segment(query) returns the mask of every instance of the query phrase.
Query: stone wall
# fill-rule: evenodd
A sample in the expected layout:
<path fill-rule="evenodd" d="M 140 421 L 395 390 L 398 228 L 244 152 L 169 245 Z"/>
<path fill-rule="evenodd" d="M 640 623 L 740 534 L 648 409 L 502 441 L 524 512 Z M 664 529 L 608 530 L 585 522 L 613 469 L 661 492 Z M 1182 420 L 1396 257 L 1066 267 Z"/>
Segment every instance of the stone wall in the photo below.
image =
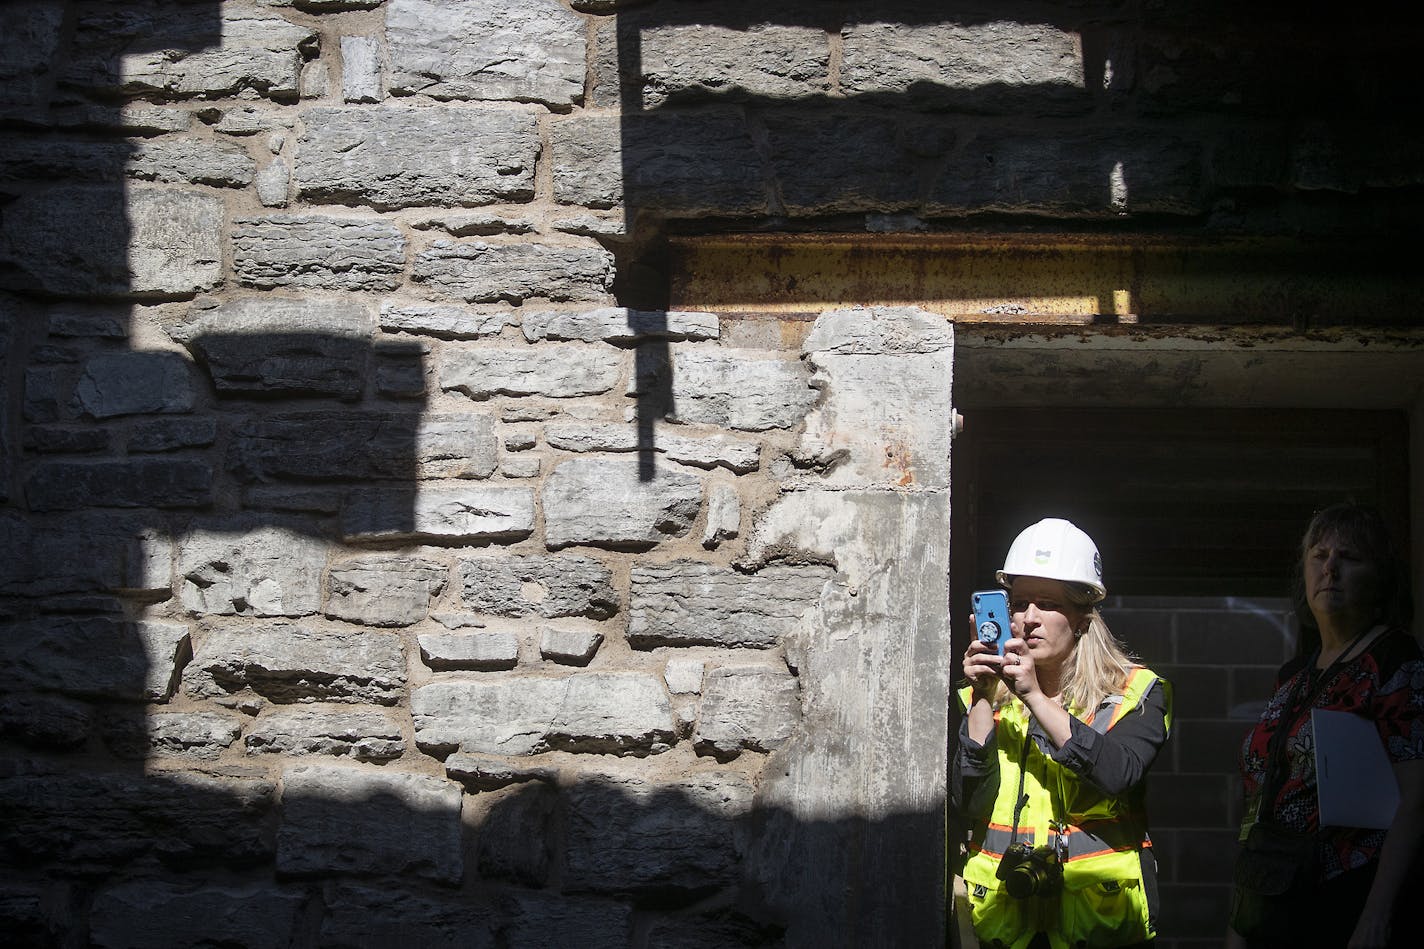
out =
<path fill-rule="evenodd" d="M 933 946 L 943 938 L 945 699 L 954 656 L 946 634 L 952 326 L 909 307 L 829 311 L 810 324 L 669 309 L 666 234 L 720 228 L 898 231 L 1121 225 L 1232 233 L 1371 233 L 1412 227 L 1421 166 L 1403 29 L 1356 31 L 1295 8 L 1280 22 L 1232 19 L 1233 4 L 1084 2 L 965 5 L 566 0 L 15 0 L 0 7 L 0 528 L 0 805 L 0 921 L 13 944 L 79 946 Z M 1179 845 L 1207 818 L 1189 814 L 1167 825 Z"/>

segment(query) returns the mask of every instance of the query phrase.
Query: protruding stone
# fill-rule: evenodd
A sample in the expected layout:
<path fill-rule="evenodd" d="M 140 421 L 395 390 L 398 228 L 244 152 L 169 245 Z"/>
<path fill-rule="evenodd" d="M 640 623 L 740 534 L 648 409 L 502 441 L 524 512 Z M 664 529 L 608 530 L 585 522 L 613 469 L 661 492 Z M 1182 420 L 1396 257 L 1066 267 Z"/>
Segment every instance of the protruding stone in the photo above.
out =
<path fill-rule="evenodd" d="M 463 557 L 458 566 L 462 603 L 479 612 L 514 617 L 536 615 L 547 618 L 585 616 L 591 619 L 605 619 L 617 613 L 621 603 L 612 583 L 612 574 L 608 567 L 596 559 L 578 556 L 532 557 L 523 556 Z"/>
<path fill-rule="evenodd" d="M 705 673 L 706 661 L 700 657 L 674 656 L 668 659 L 664 672 L 664 678 L 670 692 L 675 695 L 684 695 L 701 693 Z"/>
<path fill-rule="evenodd" d="M 724 541 L 739 536 L 740 528 L 740 498 L 735 488 L 729 485 L 715 485 L 709 493 L 708 512 L 704 529 L 702 543 L 704 548 L 715 549 Z"/>
<path fill-rule="evenodd" d="M 628 639 L 637 649 L 668 645 L 710 645 L 728 647 L 770 648 L 798 625 L 803 614 L 816 607 L 833 571 L 821 566 L 771 566 L 753 574 L 742 574 L 726 568 L 686 560 L 664 565 L 634 565 L 631 580 L 632 595 Z"/>
<path fill-rule="evenodd" d="M 656 677 L 638 673 L 585 672 L 560 678 L 525 676 L 463 681 L 439 680 L 414 689 L 410 702 L 419 746 L 434 753 L 447 749 L 489 754 L 526 755 L 552 750 L 641 755 L 664 748 L 675 739 L 675 723 L 666 691 Z"/>
<path fill-rule="evenodd" d="M 603 641 L 603 634 L 595 630 L 578 628 L 546 626 L 541 629 L 540 638 L 540 652 L 542 657 L 548 660 L 568 665 L 583 666 L 588 664 L 597 652 Z"/>
<path fill-rule="evenodd" d="M 556 776 L 554 769 L 545 767 L 533 767 L 496 756 L 456 752 L 445 759 L 445 769 L 448 776 L 472 790 L 481 791 L 495 790 L 512 784 L 530 781 L 552 781 Z"/>
<path fill-rule="evenodd" d="M 369 769 L 322 766 L 298 766 L 285 771 L 282 781 L 282 821 L 277 834 L 277 871 L 282 875 L 323 877 L 338 874 L 392 874 L 398 877 L 416 877 L 448 884 L 459 882 L 463 873 L 460 826 L 461 790 L 455 783 L 431 776 Z"/>
<path fill-rule="evenodd" d="M 371 37 L 361 36 L 341 36 L 340 41 L 342 68 L 342 90 L 344 102 L 353 103 L 377 103 L 382 99 L 380 48 L 378 41 Z"/>
<path fill-rule="evenodd" d="M 519 640 L 513 633 L 500 631 L 484 631 L 473 633 L 425 633 L 418 636 L 421 657 L 430 668 L 440 670 L 464 669 L 477 670 L 497 670 L 514 668 L 519 658 Z"/>
<path fill-rule="evenodd" d="M 258 694 L 281 704 L 327 701 L 392 705 L 404 695 L 407 668 L 399 639 L 390 633 L 337 631 L 290 624 L 273 624 L 261 627 L 244 629 L 222 626 L 211 628 L 199 641 L 192 661 L 184 672 L 185 690 L 197 697 L 221 697 L 249 688 Z"/>
<path fill-rule="evenodd" d="M 647 549 L 663 541 L 685 535 L 700 510 L 702 491 L 700 478 L 661 466 L 650 478 L 642 479 L 637 465 L 620 459 L 580 458 L 564 462 L 549 475 L 544 485 L 545 543 L 552 549 L 580 543 L 622 549 Z"/>
<path fill-rule="evenodd" d="M 179 546 L 179 597 L 188 609 L 201 613 L 225 615 L 276 616 L 304 616 L 320 609 L 320 579 L 327 555 L 323 542 L 286 527 L 242 524 L 198 529 Z"/>
<path fill-rule="evenodd" d="M 751 665 L 719 667 L 711 670 L 704 676 L 697 724 L 693 734 L 694 748 L 701 754 L 715 755 L 719 760 L 728 760 L 744 750 L 767 752 L 780 747 L 793 735 L 800 720 L 801 708 L 797 679 L 784 668 Z"/>
<path fill-rule="evenodd" d="M 110 721 L 105 728 L 105 743 L 117 756 L 134 759 L 145 759 L 152 755 L 168 755 L 203 760 L 214 760 L 240 736 L 242 729 L 242 720 L 231 715 L 214 712 L 158 712 L 135 718 L 127 718 Z"/>
<path fill-rule="evenodd" d="M 474 485 L 462 483 L 431 483 L 411 488 L 360 488 L 350 492 L 343 507 L 341 521 L 343 538 L 348 541 L 424 541 L 436 543 L 463 543 L 483 541 L 513 541 L 529 535 L 534 529 L 534 494 L 532 489 L 523 487 Z"/>
<path fill-rule="evenodd" d="M 248 729 L 243 741 L 248 754 L 319 755 L 381 763 L 401 757 L 406 748 L 400 727 L 382 710 L 345 710 L 300 708 L 274 708 L 262 715 Z"/>
<path fill-rule="evenodd" d="M 425 620 L 431 602 L 443 591 L 447 575 L 445 565 L 423 558 L 371 555 L 346 560 L 332 566 L 329 572 L 329 589 L 325 611 L 328 617 L 373 626 L 406 626 Z"/>

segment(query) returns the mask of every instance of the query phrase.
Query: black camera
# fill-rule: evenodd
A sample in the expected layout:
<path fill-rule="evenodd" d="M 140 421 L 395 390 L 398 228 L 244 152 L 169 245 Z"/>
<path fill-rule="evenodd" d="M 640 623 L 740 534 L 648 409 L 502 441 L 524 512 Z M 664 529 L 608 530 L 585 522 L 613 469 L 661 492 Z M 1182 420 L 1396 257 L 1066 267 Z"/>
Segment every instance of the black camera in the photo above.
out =
<path fill-rule="evenodd" d="M 1031 896 L 1051 896 L 1061 891 L 1063 880 L 1063 868 L 1056 847 L 1048 845 L 1032 848 L 1026 843 L 1017 840 L 1009 846 L 1001 859 L 996 875 L 1003 882 L 1008 893 L 1016 899 L 1025 899 Z"/>

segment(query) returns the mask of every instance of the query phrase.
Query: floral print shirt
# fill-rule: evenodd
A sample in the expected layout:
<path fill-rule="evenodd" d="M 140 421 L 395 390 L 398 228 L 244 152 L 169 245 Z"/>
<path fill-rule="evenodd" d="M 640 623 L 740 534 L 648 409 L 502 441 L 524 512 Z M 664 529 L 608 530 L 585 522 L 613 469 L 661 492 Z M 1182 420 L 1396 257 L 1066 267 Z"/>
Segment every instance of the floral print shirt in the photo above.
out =
<path fill-rule="evenodd" d="M 1310 706 L 1299 710 L 1283 726 L 1283 715 L 1294 698 L 1296 705 L 1308 696 L 1314 683 L 1307 678 L 1315 674 L 1314 657 L 1292 660 L 1280 669 L 1274 693 L 1257 724 L 1247 736 L 1241 748 L 1241 770 L 1248 802 L 1259 793 L 1266 776 L 1267 748 L 1272 735 L 1284 726 L 1290 729 L 1285 746 L 1288 768 L 1273 801 L 1260 804 L 1262 813 L 1299 832 L 1320 834 L 1322 878 L 1327 879 L 1377 860 L 1386 833 L 1380 829 L 1319 827 L 1315 772 L 1314 739 L 1309 708 L 1347 710 L 1373 720 L 1391 762 L 1424 758 L 1424 657 L 1417 642 L 1405 630 L 1390 629 L 1378 637 L 1362 653 L 1336 669 L 1321 674 L 1329 675 Z"/>

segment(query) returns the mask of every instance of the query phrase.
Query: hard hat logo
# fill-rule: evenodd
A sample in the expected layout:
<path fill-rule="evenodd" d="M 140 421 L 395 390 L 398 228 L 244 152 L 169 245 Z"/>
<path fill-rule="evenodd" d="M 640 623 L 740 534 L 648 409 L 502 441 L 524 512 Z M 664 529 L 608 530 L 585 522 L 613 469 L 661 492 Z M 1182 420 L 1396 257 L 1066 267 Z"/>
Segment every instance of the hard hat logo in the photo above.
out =
<path fill-rule="evenodd" d="M 1022 531 L 1011 546 L 997 580 L 1002 584 L 1009 585 L 1013 577 L 1023 575 L 1043 577 L 1081 585 L 1091 589 L 1095 600 L 1101 600 L 1107 595 L 1102 579 L 1102 561 L 1096 545 L 1088 535 L 1069 521 L 1059 518 L 1046 518 Z"/>

